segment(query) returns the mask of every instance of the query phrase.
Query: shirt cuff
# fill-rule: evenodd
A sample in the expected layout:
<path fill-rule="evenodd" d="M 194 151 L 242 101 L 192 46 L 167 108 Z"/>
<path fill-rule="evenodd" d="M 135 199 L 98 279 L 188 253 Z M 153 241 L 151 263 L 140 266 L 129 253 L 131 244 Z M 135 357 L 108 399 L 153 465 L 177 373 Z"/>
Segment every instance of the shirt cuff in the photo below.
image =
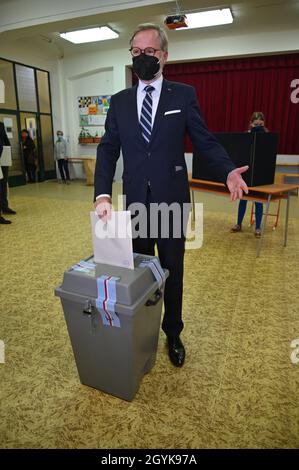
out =
<path fill-rule="evenodd" d="M 111 198 L 112 197 L 108 194 L 101 194 L 97 196 L 96 195 L 96 200 L 97 200 L 102 197 L 107 197 Z"/>

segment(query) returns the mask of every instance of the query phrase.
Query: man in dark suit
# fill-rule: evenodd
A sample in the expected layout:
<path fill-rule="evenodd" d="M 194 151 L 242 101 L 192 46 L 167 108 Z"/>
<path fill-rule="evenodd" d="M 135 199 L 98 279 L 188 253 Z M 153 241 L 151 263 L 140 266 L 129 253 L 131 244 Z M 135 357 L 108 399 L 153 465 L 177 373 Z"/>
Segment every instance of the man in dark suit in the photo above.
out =
<path fill-rule="evenodd" d="M 10 208 L 9 209 L 7 195 L 8 176 L 9 166 L 4 165 L 4 166 L 1 165 L 2 172 L 4 177 L 0 180 L 0 224 L 10 224 L 10 221 L 1 216 L 1 210 L 5 214 L 15 214 L 16 212 Z M 0 158 L 3 151 L 3 146 L 10 146 L 10 142 L 7 136 L 4 125 L 1 121 L 0 124 Z"/>
<path fill-rule="evenodd" d="M 162 71 L 168 56 L 168 45 L 165 31 L 157 25 L 145 24 L 138 27 L 134 33 L 130 42 L 133 61 L 133 69 L 139 79 L 139 85 L 119 92 L 112 97 L 105 125 L 105 133 L 98 148 L 95 175 L 95 206 L 98 214 L 104 221 L 111 216 L 111 205 L 112 183 L 118 157 L 121 148 L 124 162 L 123 185 L 127 208 L 131 203 L 143 203 L 148 211 L 152 203 L 177 203 L 181 207 L 190 202 L 187 170 L 184 155 L 184 143 L 185 133 L 189 134 L 194 147 L 202 157 L 207 159 L 216 174 L 220 176 L 230 189 L 232 201 L 242 196 L 242 191 L 249 191 L 240 174 L 249 167 L 236 168 L 222 147 L 208 131 L 201 116 L 194 89 L 188 85 L 163 80 Z M 156 242 L 162 267 L 168 269 L 170 273 L 166 282 L 164 303 L 165 309 L 162 327 L 167 336 L 169 357 L 174 366 L 182 366 L 185 359 L 185 349 L 180 337 L 183 326 L 182 315 L 183 267 L 185 243 L 184 223 L 179 237 L 171 236 L 174 229 L 175 219 L 170 217 L 170 238 L 163 238 L 160 231 L 157 237 L 135 238 L 133 242 L 134 252 L 153 255 Z"/>

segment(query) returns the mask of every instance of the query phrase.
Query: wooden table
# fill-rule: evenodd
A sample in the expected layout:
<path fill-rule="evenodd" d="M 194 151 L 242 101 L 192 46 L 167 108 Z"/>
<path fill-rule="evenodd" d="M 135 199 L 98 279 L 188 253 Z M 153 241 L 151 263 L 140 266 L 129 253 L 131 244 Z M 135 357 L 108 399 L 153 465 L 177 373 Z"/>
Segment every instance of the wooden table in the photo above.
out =
<path fill-rule="evenodd" d="M 88 156 L 84 157 L 79 157 L 69 158 L 68 160 L 72 163 L 83 163 L 83 165 L 86 177 L 86 184 L 89 185 L 94 185 L 94 175 L 95 171 L 96 157 Z"/>
<path fill-rule="evenodd" d="M 248 195 L 244 194 L 243 199 L 257 202 L 266 203 L 266 211 L 265 213 L 261 231 L 261 236 L 257 246 L 256 255 L 258 258 L 263 242 L 265 229 L 269 212 L 270 201 L 286 200 L 285 224 L 284 231 L 284 241 L 283 246 L 287 245 L 288 226 L 289 210 L 290 192 L 299 188 L 299 185 L 291 184 L 272 184 L 270 185 L 266 185 L 253 187 L 249 187 L 249 191 Z M 189 179 L 189 185 L 191 192 L 192 212 L 193 222 L 195 217 L 194 202 L 194 191 L 201 191 L 214 193 L 230 197 L 229 191 L 224 184 L 210 181 L 195 179 L 190 176 Z"/>

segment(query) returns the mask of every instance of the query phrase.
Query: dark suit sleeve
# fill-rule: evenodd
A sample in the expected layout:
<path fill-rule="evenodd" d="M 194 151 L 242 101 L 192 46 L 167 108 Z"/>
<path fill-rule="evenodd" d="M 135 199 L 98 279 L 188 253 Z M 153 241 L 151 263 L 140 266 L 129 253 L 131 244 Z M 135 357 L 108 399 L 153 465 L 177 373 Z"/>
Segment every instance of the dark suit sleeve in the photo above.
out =
<path fill-rule="evenodd" d="M 0 136 L 1 144 L 4 146 L 9 146 L 11 145 L 6 133 L 5 128 L 3 123 L 1 121 L 0 126 Z"/>
<path fill-rule="evenodd" d="M 0 123 L 0 156 L 1 156 L 3 148 L 3 146 L 9 146 L 11 145 L 6 133 L 4 125 L 1 121 Z"/>
<path fill-rule="evenodd" d="M 116 114 L 116 107 L 112 96 L 110 103 L 110 105 L 106 119 L 105 126 L 105 133 L 101 140 L 101 143 L 98 145 L 97 152 L 94 187 L 95 187 L 94 199 L 101 194 L 108 194 L 112 195 L 112 185 L 116 167 L 116 164 L 120 154 L 120 142 Z"/>
<path fill-rule="evenodd" d="M 11 146 L 10 142 L 5 131 L 4 132 L 4 145 L 7 146 Z"/>
<path fill-rule="evenodd" d="M 191 139 L 193 146 L 193 150 L 196 155 L 200 155 L 200 158 L 204 158 L 215 175 L 225 183 L 229 172 L 236 168 L 225 150 L 213 135 L 208 130 L 200 112 L 196 97 L 195 91 L 192 87 L 188 87 L 189 92 L 188 105 L 187 131 Z"/>

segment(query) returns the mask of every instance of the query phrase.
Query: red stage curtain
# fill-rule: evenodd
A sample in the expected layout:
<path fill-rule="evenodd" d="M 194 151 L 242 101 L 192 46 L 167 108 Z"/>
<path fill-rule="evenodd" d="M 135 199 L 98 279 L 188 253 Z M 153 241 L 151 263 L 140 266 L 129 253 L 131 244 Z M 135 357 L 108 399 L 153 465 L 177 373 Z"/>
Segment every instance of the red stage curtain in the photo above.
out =
<path fill-rule="evenodd" d="M 279 153 L 288 154 L 299 154 L 299 104 L 291 103 L 291 94 L 295 89 L 291 87 L 291 82 L 295 79 L 299 79 L 299 54 L 285 54 L 268 56 L 232 59 L 227 59 L 175 64 L 166 64 L 163 74 L 166 79 L 190 84 L 195 87 L 201 110 L 209 129 L 214 132 L 242 132 L 248 129 L 249 120 L 253 111 L 261 111 L 265 114 L 266 126 L 271 131 L 279 133 Z M 192 147 L 189 141 L 186 151 L 192 151 Z M 297 96 L 299 99 L 299 85 L 297 85 L 298 92 Z"/>

